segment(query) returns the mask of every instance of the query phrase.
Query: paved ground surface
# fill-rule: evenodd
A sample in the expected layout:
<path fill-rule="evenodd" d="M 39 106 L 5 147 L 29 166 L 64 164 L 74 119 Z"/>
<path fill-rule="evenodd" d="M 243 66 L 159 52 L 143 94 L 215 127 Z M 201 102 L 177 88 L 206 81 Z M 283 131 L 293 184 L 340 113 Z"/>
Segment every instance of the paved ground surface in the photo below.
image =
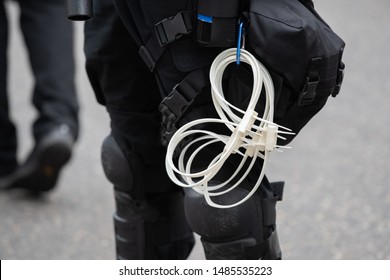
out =
<path fill-rule="evenodd" d="M 326 107 L 302 132 L 292 143 L 293 150 L 273 155 L 268 174 L 271 180 L 286 180 L 284 201 L 278 205 L 278 224 L 281 243 L 285 259 L 390 259 L 390 192 L 388 180 L 390 169 L 390 130 L 388 126 L 390 103 L 390 80 L 388 76 L 390 64 L 389 50 L 390 2 L 386 0 L 316 0 L 317 9 L 329 23 L 346 41 L 345 61 L 347 68 L 345 81 L 341 94 L 335 99 L 331 99 Z M 21 191 L 0 192 L 0 259 L 114 259 L 113 233 L 111 216 L 114 210 L 112 190 L 103 175 L 99 158 L 100 143 L 108 131 L 109 122 L 104 108 L 97 105 L 83 69 L 81 30 L 83 26 L 77 24 L 78 71 L 77 80 L 81 106 L 82 133 L 70 165 L 65 169 L 57 189 L 46 197 L 32 197 Z M 12 94 L 13 116 L 18 125 L 21 160 L 31 147 L 30 125 L 35 113 L 29 104 L 32 79 L 22 41 L 16 21 L 17 9 L 13 4 L 10 8 L 12 23 L 12 39 L 10 51 L 10 90 Z M 197 259 L 204 258 L 199 242 L 190 258 Z"/>

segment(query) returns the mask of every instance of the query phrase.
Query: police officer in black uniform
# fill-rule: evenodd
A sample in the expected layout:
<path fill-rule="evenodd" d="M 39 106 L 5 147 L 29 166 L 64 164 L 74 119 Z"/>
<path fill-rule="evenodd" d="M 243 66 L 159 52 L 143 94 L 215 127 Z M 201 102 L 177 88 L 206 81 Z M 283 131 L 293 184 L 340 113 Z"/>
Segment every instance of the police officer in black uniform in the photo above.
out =
<path fill-rule="evenodd" d="M 153 0 L 101 0 L 93 2 L 94 18 L 86 22 L 85 37 L 86 69 L 97 98 L 98 102 L 106 107 L 111 120 L 111 133 L 104 141 L 102 148 L 102 163 L 106 176 L 114 186 L 116 205 L 116 212 L 114 216 L 117 255 L 117 259 L 183 259 L 187 258 L 194 244 L 193 231 L 201 236 L 206 258 L 211 259 L 280 259 L 281 255 L 275 228 L 275 203 L 281 197 L 280 188 L 275 188 L 265 179 L 257 193 L 246 203 L 230 209 L 219 209 L 208 206 L 202 196 L 192 191 L 185 192 L 170 181 L 165 171 L 165 149 L 161 141 L 161 114 L 159 107 L 162 99 L 173 91 L 191 87 L 199 91 L 209 91 L 209 86 L 204 88 L 190 78 L 186 86 L 178 86 L 190 73 L 194 73 L 199 69 L 209 69 L 212 61 L 223 48 L 206 48 L 194 42 L 192 36 L 180 36 L 188 32 L 183 25 L 187 22 L 186 11 L 192 11 L 193 1 L 171 0 L 167 1 Z M 155 37 L 155 25 L 165 19 L 172 23 L 180 20 L 182 34 L 160 38 Z M 215 115 L 210 109 L 211 100 L 200 97 L 194 104 L 204 116 Z M 242 188 L 222 198 L 219 202 L 225 204 L 247 192 L 244 181 Z M 257 180 L 258 173 L 254 172 L 247 180 Z M 182 124 L 187 121 L 184 116 Z"/>
<path fill-rule="evenodd" d="M 98 0 L 69 0 L 69 18 L 77 20 L 93 19 L 86 23 L 85 38 L 86 69 L 98 102 L 106 107 L 111 120 L 111 132 L 104 141 L 102 147 L 102 164 L 107 178 L 114 186 L 116 209 L 114 217 L 117 259 L 187 259 L 194 243 L 192 232 L 199 234 L 207 259 L 282 259 L 276 228 L 276 202 L 282 199 L 283 182 L 271 183 L 261 175 L 264 162 L 261 158 L 266 154 L 257 153 L 252 168 L 241 169 L 239 153 L 252 155 L 248 145 L 237 148 L 223 164 L 223 168 L 198 182 L 203 182 L 212 177 L 207 183 L 210 188 L 224 184 L 230 191 L 212 200 L 221 207 L 211 203 L 202 195 L 191 189 L 180 189 L 171 182 L 165 171 L 165 148 L 167 144 L 170 158 L 172 140 L 183 126 L 194 120 L 218 117 L 210 96 L 210 82 L 208 77 L 211 64 L 219 53 L 233 47 L 237 53 L 236 64 L 232 63 L 225 69 L 221 81 L 225 98 L 245 112 L 249 102 L 254 78 L 249 68 L 239 62 L 240 34 L 238 26 L 246 26 L 249 53 L 257 54 L 271 70 L 270 75 L 274 85 L 275 111 L 275 122 L 294 131 L 283 138 L 265 143 L 285 145 L 290 142 L 300 130 L 325 104 L 330 94 L 334 97 L 339 93 L 344 73 L 344 65 L 341 60 L 345 44 L 330 28 L 317 13 L 311 0 L 284 1 L 280 0 L 249 1 L 231 0 Z M 203 176 L 202 171 L 215 164 L 221 158 L 226 159 L 221 151 L 231 148 L 230 137 L 226 146 L 218 141 L 202 143 L 205 138 L 191 138 L 187 133 L 171 155 L 187 169 L 191 160 L 191 171 Z M 212 122 L 198 123 L 197 129 L 208 130 L 212 136 L 230 133 L 227 128 Z M 255 110 L 247 110 L 245 116 L 266 111 L 267 98 L 256 99 Z M 260 146 L 259 138 L 246 135 L 242 137 Z M 232 174 L 246 175 L 244 180 L 230 181 Z M 183 156 L 182 151 L 192 151 L 197 157 Z M 261 139 L 270 139 L 268 126 Z M 249 130 L 241 125 L 247 119 L 242 117 L 238 130 Z M 261 183 L 251 197 L 252 189 L 255 182 Z M 237 204 L 244 197 L 250 197 L 243 204 Z M 188 149 L 187 143 L 197 143 Z M 263 148 L 266 153 L 274 148 Z"/>
<path fill-rule="evenodd" d="M 20 8 L 20 25 L 25 41 L 35 82 L 32 101 L 38 112 L 38 117 L 33 124 L 33 133 L 35 141 L 35 146 L 25 162 L 19 166 L 16 155 L 17 145 L 16 128 L 10 117 L 9 104 L 7 94 L 7 48 L 9 35 L 5 0 L 1 0 L 0 5 L 0 140 L 0 188 L 9 188 L 20 187 L 39 192 L 51 190 L 55 186 L 62 167 L 70 158 L 74 142 L 78 135 L 79 126 L 78 121 L 78 104 L 74 80 L 73 34 L 72 25 L 66 18 L 66 0 L 16 0 Z"/>

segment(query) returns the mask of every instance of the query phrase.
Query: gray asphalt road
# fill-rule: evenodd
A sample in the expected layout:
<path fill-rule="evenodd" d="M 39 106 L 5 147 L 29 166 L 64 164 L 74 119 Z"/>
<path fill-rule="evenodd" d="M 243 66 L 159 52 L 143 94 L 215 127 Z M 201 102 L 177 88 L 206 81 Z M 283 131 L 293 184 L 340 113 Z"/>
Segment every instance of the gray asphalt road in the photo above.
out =
<path fill-rule="evenodd" d="M 278 223 L 280 239 L 285 259 L 390 259 L 390 191 L 388 184 L 390 149 L 390 131 L 388 127 L 390 98 L 390 81 L 388 74 L 390 65 L 389 50 L 390 2 L 386 0 L 315 0 L 317 9 L 328 22 L 346 41 L 345 61 L 347 68 L 344 85 L 339 96 L 330 100 L 324 110 L 319 113 L 292 143 L 293 149 L 282 153 L 273 153 L 268 171 L 270 180 L 286 180 L 284 200 L 278 206 Z M 0 192 L 0 259 L 114 259 L 113 231 L 111 218 L 114 208 L 112 189 L 103 176 L 99 158 L 100 142 L 108 132 L 109 121 L 105 109 L 97 105 L 83 69 L 82 42 L 82 25 L 77 23 L 77 51 L 78 71 L 77 80 L 81 105 L 82 133 L 71 162 L 64 171 L 57 189 L 45 197 L 32 197 L 21 191 Z M 32 79 L 22 41 L 16 22 L 17 10 L 11 5 L 12 33 L 10 52 L 10 89 L 12 101 L 13 116 L 18 125 L 21 160 L 31 147 L 30 125 L 35 113 L 29 104 Z M 199 242 L 190 258 L 197 259 L 204 258 Z"/>

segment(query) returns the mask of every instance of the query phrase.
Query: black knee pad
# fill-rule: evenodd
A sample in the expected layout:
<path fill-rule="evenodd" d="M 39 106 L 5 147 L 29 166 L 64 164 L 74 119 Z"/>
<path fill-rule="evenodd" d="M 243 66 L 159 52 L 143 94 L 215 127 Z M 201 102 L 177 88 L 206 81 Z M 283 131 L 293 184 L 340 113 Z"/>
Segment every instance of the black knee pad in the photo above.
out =
<path fill-rule="evenodd" d="M 103 169 L 107 178 L 114 186 L 126 191 L 132 191 L 134 184 L 134 173 L 133 169 L 130 165 L 129 162 L 113 137 L 110 135 L 104 139 L 101 150 L 101 158 Z"/>
<path fill-rule="evenodd" d="M 140 168 L 141 162 L 137 160 L 137 156 L 133 155 L 130 160 L 126 157 L 113 137 L 109 135 L 104 141 L 102 147 L 102 162 L 104 171 L 109 181 L 114 184 L 116 207 L 116 211 L 114 215 L 115 234 L 117 259 L 186 259 L 193 248 L 194 242 L 193 234 L 186 221 L 184 213 L 183 196 L 181 189 L 164 186 L 164 182 L 159 183 L 159 178 L 154 174 L 147 174 L 150 168 Z M 141 176 L 153 177 L 142 180 Z"/>
<path fill-rule="evenodd" d="M 209 206 L 202 195 L 192 190 L 186 191 L 185 200 L 185 211 L 188 222 L 193 231 L 200 235 L 205 253 L 207 259 L 281 259 L 281 253 L 277 235 L 275 223 L 276 215 L 275 206 L 277 201 L 281 199 L 282 195 L 282 184 L 268 184 L 267 191 L 258 191 L 248 200 L 242 204 L 232 208 L 222 209 Z M 237 188 L 232 191 L 222 196 L 212 199 L 219 204 L 232 204 L 245 197 L 249 192 L 242 188 Z M 271 196 L 264 197 L 265 193 L 271 193 Z M 273 189 L 273 193 L 268 191 Z"/>
<path fill-rule="evenodd" d="M 178 188 L 169 178 L 166 173 L 164 163 L 164 158 L 159 155 L 154 159 L 147 163 L 142 160 L 140 155 L 136 152 L 134 148 L 127 146 L 122 139 L 117 139 L 110 135 L 105 138 L 103 142 L 101 152 L 101 158 L 104 171 L 106 176 L 110 182 L 114 184 L 115 188 L 120 189 L 127 192 L 131 192 L 133 197 L 137 199 L 143 198 L 146 193 L 169 192 L 177 190 Z"/>

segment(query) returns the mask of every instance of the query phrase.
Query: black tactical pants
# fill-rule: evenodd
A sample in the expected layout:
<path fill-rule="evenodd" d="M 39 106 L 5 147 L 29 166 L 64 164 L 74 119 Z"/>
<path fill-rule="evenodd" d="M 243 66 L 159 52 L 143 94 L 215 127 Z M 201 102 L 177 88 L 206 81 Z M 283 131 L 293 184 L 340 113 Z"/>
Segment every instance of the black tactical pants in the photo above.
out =
<path fill-rule="evenodd" d="M 111 119 L 111 133 L 125 155 L 132 161 L 134 153 L 140 161 L 134 164 L 137 169 L 137 181 L 146 187 L 155 184 L 175 187 L 166 174 L 164 162 L 165 150 L 160 141 L 160 134 L 161 118 L 158 106 L 162 99 L 153 73 L 149 71 L 138 54 L 139 47 L 130 35 L 111 0 L 99 0 L 94 3 L 94 18 L 86 23 L 85 38 L 85 51 L 87 60 L 86 64 L 87 72 L 99 103 L 106 107 Z M 126 1 L 119 1 L 126 5 Z M 153 170 L 153 174 L 148 170 Z"/>
<path fill-rule="evenodd" d="M 111 122 L 111 141 L 105 142 L 107 146 L 114 141 L 129 164 L 123 163 L 120 158 L 108 160 L 114 156 L 111 148 L 102 148 L 103 167 L 109 180 L 114 184 L 115 196 L 117 207 L 114 217 L 117 253 L 118 259 L 185 259 L 192 248 L 193 238 L 184 218 L 181 189 L 172 183 L 165 172 L 165 149 L 160 142 L 161 117 L 158 107 L 161 101 L 161 95 L 154 74 L 149 71 L 138 54 L 139 46 L 130 35 L 111 0 L 94 1 L 94 18 L 86 23 L 85 36 L 86 70 L 99 103 L 105 106 L 109 114 Z M 118 1 L 123 3 L 127 5 L 125 1 Z"/>

